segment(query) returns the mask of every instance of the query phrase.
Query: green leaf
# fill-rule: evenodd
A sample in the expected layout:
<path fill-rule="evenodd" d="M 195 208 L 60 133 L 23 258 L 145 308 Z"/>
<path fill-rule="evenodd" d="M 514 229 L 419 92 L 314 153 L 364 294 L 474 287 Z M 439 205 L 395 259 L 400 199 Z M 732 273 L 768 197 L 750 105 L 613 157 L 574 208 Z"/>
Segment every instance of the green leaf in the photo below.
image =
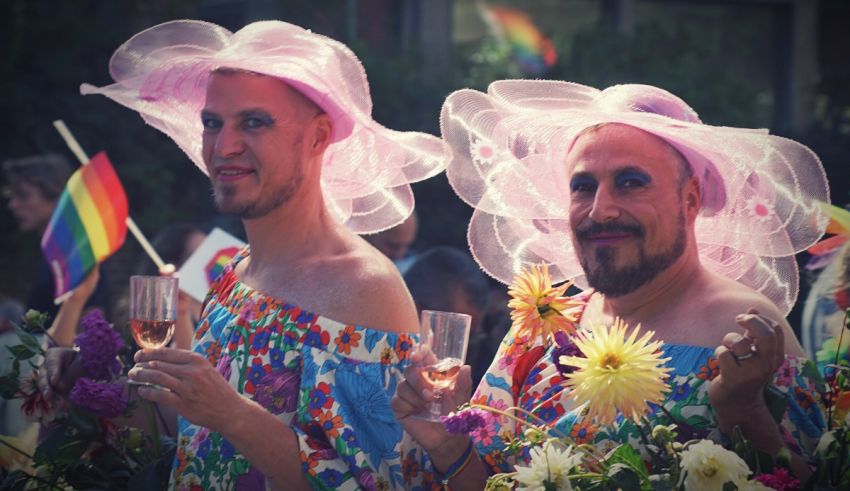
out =
<path fill-rule="evenodd" d="M 827 388 L 827 384 L 816 364 L 813 360 L 807 360 L 803 365 L 801 372 L 801 375 L 809 379 L 813 382 L 820 393 L 824 393 Z"/>
<path fill-rule="evenodd" d="M 100 425 L 98 424 L 97 417 L 89 412 L 77 407 L 71 405 L 68 412 L 68 420 L 70 424 L 77 429 L 81 438 L 88 439 L 96 439 L 100 433 Z"/>
<path fill-rule="evenodd" d="M 38 354 L 24 345 L 20 344 L 18 345 L 8 346 L 6 347 L 12 354 L 16 360 L 26 360 Z"/>
<path fill-rule="evenodd" d="M 626 465 L 636 472 L 640 477 L 642 481 L 648 479 L 649 473 L 641 456 L 630 444 L 621 444 L 606 455 L 605 461 L 610 465 L 617 464 L 622 464 Z"/>
<path fill-rule="evenodd" d="M 631 467 L 630 465 L 622 463 L 617 463 L 608 468 L 607 475 L 613 480 L 614 480 L 619 488 L 625 490 L 637 490 L 641 489 L 641 477 L 636 470 Z"/>
<path fill-rule="evenodd" d="M 32 351 L 40 354 L 44 352 L 41 341 L 36 336 L 25 330 L 17 326 L 14 326 L 16 334 L 17 334 L 20 340 L 22 345 L 27 347 Z"/>
<path fill-rule="evenodd" d="M 60 424 L 51 429 L 47 436 L 37 448 L 34 457 L 34 462 L 36 467 L 47 464 L 50 464 L 55 467 L 65 467 L 79 459 L 88 447 L 88 443 L 74 435 L 65 426 Z"/>

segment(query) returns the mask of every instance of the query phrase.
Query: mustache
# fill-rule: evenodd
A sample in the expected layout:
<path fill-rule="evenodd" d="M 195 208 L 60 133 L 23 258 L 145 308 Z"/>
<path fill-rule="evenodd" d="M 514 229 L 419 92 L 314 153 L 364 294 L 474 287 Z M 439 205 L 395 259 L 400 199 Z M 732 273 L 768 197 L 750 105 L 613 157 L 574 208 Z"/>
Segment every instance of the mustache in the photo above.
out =
<path fill-rule="evenodd" d="M 640 237 L 644 236 L 645 231 L 643 227 L 637 224 L 632 224 L 616 222 L 609 222 L 601 223 L 591 222 L 578 226 L 575 230 L 575 234 L 578 239 L 588 239 L 594 235 L 602 234 L 621 233 L 634 234 Z"/>

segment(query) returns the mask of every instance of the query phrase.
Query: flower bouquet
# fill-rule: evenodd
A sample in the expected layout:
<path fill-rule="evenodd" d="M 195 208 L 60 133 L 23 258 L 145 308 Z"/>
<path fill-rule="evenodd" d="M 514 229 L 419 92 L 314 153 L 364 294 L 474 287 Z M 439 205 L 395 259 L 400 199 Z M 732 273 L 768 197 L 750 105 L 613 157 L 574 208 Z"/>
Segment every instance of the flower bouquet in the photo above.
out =
<path fill-rule="evenodd" d="M 553 342 L 552 359 L 563 379 L 564 393 L 585 419 L 603 427 L 618 419 L 631 421 L 640 437 L 637 442 L 594 444 L 575 432 L 569 433 L 523 408 L 483 403 L 478 397 L 442 420 L 448 433 L 501 439 L 504 450 L 499 460 L 514 459 L 513 471 L 493 474 L 487 482 L 487 490 L 528 489 L 544 491 L 578 489 L 622 490 L 850 489 L 850 396 L 850 380 L 847 362 L 833 364 L 830 378 L 824 380 L 810 361 L 805 367 L 806 375 L 814 377 L 823 394 L 829 423 L 814 452 L 814 475 L 803 484 L 789 472 L 790 455 L 786 449 L 773 457 L 755 450 L 739 433 L 718 442 L 696 434 L 685 420 L 667 412 L 663 403 L 671 391 L 661 342 L 652 340 L 654 332 L 640 333 L 640 325 L 632 331 L 619 319 L 610 327 L 598 327 L 589 332 L 576 329 L 582 300 L 565 296 L 569 284 L 553 288 L 546 266 L 536 267 L 518 276 L 510 290 L 514 337 L 543 336 Z M 784 410 L 784 397 L 765 398 L 780 418 Z M 493 435 L 493 429 L 512 421 L 515 429 Z M 661 412 L 664 424 L 650 422 L 651 414 Z M 492 458 L 481 455 L 488 464 Z"/>
<path fill-rule="evenodd" d="M 131 364 L 122 336 L 111 327 L 100 311 L 94 310 L 81 320 L 82 332 L 75 338 L 75 349 L 84 373 L 79 377 L 65 400 L 57 396 L 58 401 L 48 401 L 43 397 L 39 369 L 44 362 L 46 351 L 42 340 L 49 337 L 44 327 L 46 315 L 33 311 L 27 312 L 22 326 L 14 326 L 21 343 L 9 348 L 14 358 L 12 372 L 0 376 L 0 396 L 6 399 L 22 399 L 22 413 L 30 420 L 41 424 L 38 442 L 32 455 L 20 438 L 0 438 L 1 454 L 14 455 L 17 465 L 4 466 L 0 473 L 0 489 L 144 489 L 163 488 L 167 482 L 174 450 L 173 439 L 160 438 L 158 434 L 144 435 L 141 430 L 115 425 L 114 418 L 132 416 L 136 407 L 128 403 L 125 387 L 119 380 Z"/>

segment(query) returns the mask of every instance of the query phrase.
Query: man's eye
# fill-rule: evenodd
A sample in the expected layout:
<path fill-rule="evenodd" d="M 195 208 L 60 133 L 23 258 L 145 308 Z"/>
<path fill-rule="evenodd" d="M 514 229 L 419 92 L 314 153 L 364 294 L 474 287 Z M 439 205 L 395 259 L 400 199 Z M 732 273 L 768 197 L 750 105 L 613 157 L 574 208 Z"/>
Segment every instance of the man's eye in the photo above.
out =
<path fill-rule="evenodd" d="M 202 118 L 202 124 L 205 131 L 216 130 L 221 129 L 221 123 L 219 120 L 212 118 Z"/>
<path fill-rule="evenodd" d="M 574 179 L 570 184 L 570 190 L 574 193 L 581 193 L 594 192 L 597 186 L 595 181 L 587 179 Z"/>
<path fill-rule="evenodd" d="M 245 127 L 250 129 L 254 129 L 262 127 L 266 125 L 266 123 L 263 119 L 251 117 L 252 118 L 246 118 L 243 123 Z"/>
<path fill-rule="evenodd" d="M 628 189 L 641 188 L 646 186 L 651 182 L 651 178 L 647 175 L 637 172 L 628 172 L 617 177 L 615 183 L 619 188 Z"/>
<path fill-rule="evenodd" d="M 637 179 L 625 179 L 620 182 L 620 186 L 624 188 L 632 188 L 641 187 L 645 185 L 644 181 Z"/>

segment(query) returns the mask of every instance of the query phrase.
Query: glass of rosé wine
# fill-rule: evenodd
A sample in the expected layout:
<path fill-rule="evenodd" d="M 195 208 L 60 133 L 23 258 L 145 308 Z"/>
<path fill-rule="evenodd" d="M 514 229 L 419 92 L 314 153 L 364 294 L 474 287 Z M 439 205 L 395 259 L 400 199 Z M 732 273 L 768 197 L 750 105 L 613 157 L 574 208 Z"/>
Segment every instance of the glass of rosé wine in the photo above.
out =
<path fill-rule="evenodd" d="M 129 317 L 131 334 L 137 344 L 141 348 L 160 348 L 168 345 L 173 335 L 177 317 L 178 297 L 178 278 L 171 276 L 130 276 L 130 294 Z"/>
<path fill-rule="evenodd" d="M 430 386 L 433 393 L 439 398 L 444 391 L 453 389 L 459 372 L 465 360 L 470 332 L 471 319 L 469 315 L 459 313 L 423 310 L 421 314 L 420 336 L 416 366 L 420 369 L 423 377 Z M 416 416 L 421 419 L 440 422 L 440 417 L 455 409 L 443 406 L 445 402 L 441 399 L 429 404 L 424 411 Z"/>

